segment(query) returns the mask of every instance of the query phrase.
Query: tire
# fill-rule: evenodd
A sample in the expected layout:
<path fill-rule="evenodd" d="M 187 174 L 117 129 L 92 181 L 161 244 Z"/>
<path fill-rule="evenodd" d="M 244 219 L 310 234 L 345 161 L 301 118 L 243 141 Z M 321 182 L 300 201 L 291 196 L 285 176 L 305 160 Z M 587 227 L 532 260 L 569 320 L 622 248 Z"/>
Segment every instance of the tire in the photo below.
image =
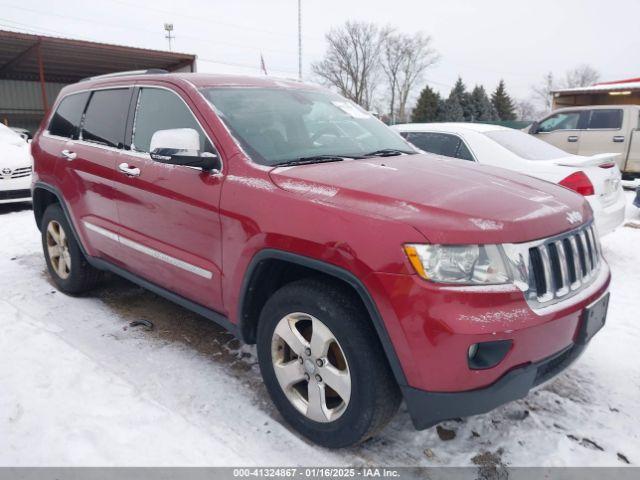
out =
<path fill-rule="evenodd" d="M 62 209 L 59 204 L 55 203 L 48 206 L 43 215 L 41 225 L 41 231 L 43 250 L 49 273 L 58 290 L 71 295 L 81 294 L 95 287 L 101 276 L 101 272 L 90 265 L 84 256 Z"/>
<path fill-rule="evenodd" d="M 260 315 L 257 336 L 257 346 L 260 369 L 269 394 L 280 413 L 293 428 L 313 442 L 328 448 L 339 448 L 358 444 L 373 436 L 383 428 L 397 411 L 402 397 L 367 313 L 353 293 L 335 283 L 321 279 L 303 279 L 286 285 L 277 291 L 266 303 Z M 304 377 L 298 382 L 299 374 Z"/>

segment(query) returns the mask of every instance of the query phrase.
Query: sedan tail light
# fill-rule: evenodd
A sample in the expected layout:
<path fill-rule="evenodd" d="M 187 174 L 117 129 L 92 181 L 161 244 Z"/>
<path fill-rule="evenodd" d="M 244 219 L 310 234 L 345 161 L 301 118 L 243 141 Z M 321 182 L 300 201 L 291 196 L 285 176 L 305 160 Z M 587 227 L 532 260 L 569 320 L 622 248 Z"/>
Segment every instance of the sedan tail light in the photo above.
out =
<path fill-rule="evenodd" d="M 565 178 L 558 183 L 565 187 L 575 191 L 583 196 L 587 196 L 594 195 L 595 191 L 593 185 L 586 174 L 582 171 L 578 171 L 573 173 Z"/>

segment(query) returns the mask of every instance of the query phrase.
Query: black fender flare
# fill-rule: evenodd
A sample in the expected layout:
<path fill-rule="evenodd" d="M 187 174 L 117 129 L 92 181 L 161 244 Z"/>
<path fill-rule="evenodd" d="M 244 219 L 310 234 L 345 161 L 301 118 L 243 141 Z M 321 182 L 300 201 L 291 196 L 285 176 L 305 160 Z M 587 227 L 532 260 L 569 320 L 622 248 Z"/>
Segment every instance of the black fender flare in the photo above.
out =
<path fill-rule="evenodd" d="M 266 260 L 278 260 L 293 263 L 344 281 L 352 287 L 360 298 L 368 312 L 387 359 L 398 385 L 403 386 L 408 384 L 403 370 L 382 318 L 374 301 L 367 289 L 360 279 L 351 272 L 335 265 L 309 257 L 281 250 L 266 248 L 255 254 L 245 272 L 240 292 L 238 308 L 238 332 L 243 332 L 243 324 L 245 320 L 244 313 L 253 275 L 260 264 Z"/>
<path fill-rule="evenodd" d="M 77 231 L 76 227 L 69 212 L 66 202 L 60 191 L 55 187 L 47 183 L 38 180 L 32 187 L 32 192 L 33 206 L 34 216 L 38 229 L 40 228 L 38 221 L 38 211 L 36 210 L 37 206 L 35 200 L 35 196 L 36 190 L 41 189 L 50 193 L 56 197 L 63 211 L 67 221 L 71 228 L 81 251 L 86 258 L 89 258 L 86 250 Z"/>

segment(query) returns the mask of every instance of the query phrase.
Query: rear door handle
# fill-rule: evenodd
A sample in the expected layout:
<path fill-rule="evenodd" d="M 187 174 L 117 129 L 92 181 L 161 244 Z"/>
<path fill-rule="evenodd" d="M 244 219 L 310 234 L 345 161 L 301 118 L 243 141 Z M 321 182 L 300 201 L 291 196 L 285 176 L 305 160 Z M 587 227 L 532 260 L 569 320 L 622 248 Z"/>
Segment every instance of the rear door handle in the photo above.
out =
<path fill-rule="evenodd" d="M 70 161 L 74 160 L 77 156 L 78 155 L 74 152 L 67 149 L 61 151 L 61 156 L 65 158 L 66 160 Z"/>
<path fill-rule="evenodd" d="M 570 142 L 574 143 L 578 141 L 578 136 L 569 136 L 567 139 L 568 142 Z"/>
<path fill-rule="evenodd" d="M 127 163 L 122 163 L 118 165 L 118 167 L 119 171 L 130 177 L 135 177 L 139 176 L 141 172 L 139 168 L 134 167 L 130 167 Z"/>
<path fill-rule="evenodd" d="M 613 142 L 616 143 L 623 143 L 625 139 L 625 137 L 623 136 L 614 136 L 613 138 Z"/>

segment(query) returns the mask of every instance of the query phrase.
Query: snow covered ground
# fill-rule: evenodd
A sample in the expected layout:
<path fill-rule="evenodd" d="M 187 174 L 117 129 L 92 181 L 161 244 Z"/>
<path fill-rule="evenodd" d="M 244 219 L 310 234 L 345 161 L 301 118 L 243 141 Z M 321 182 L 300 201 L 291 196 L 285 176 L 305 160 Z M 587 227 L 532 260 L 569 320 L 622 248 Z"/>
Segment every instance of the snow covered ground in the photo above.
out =
<path fill-rule="evenodd" d="M 242 345 L 215 325 L 121 279 L 110 277 L 92 295 L 74 299 L 55 291 L 47 276 L 31 209 L 3 206 L 0 210 L 0 446 L 0 466 L 155 465 L 387 465 L 391 466 L 466 465 L 573 465 L 580 466 L 640 464 L 640 348 L 640 211 L 632 206 L 629 191 L 628 224 L 603 240 L 604 251 L 613 271 L 612 296 L 608 322 L 579 361 L 568 371 L 522 400 L 504 406 L 488 414 L 441 424 L 441 428 L 415 432 L 404 407 L 381 435 L 359 447 L 333 452 L 311 445 L 288 429 L 272 406 L 261 381 L 253 349 Z M 153 320 L 156 329 L 148 332 L 141 327 L 128 327 L 131 320 Z"/>

